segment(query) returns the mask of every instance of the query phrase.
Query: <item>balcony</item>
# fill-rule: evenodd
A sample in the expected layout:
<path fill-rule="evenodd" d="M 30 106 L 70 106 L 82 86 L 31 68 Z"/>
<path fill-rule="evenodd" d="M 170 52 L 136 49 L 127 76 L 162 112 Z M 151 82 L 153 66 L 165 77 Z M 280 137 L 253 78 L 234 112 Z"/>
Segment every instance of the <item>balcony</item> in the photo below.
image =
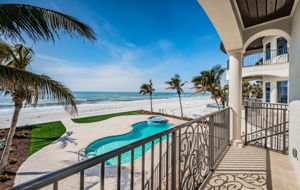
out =
<path fill-rule="evenodd" d="M 248 67 L 266 65 L 272 65 L 281 63 L 285 63 L 289 62 L 289 57 L 288 48 L 281 48 L 279 49 L 275 49 L 273 50 L 256 53 L 249 55 L 245 55 L 244 59 L 243 60 L 243 67 Z"/>
<path fill-rule="evenodd" d="M 286 78 L 289 76 L 289 57 L 288 48 L 283 48 L 281 49 L 277 49 L 265 52 L 261 52 L 252 54 L 251 55 L 247 55 L 243 58 L 242 77 L 245 80 L 261 80 L 265 76 L 275 77 Z M 227 66 L 226 76 L 226 80 L 229 80 L 229 63 Z"/>
<path fill-rule="evenodd" d="M 149 190 L 168 189 L 251 189 L 280 189 L 288 186 L 292 189 L 299 189 L 293 170 L 286 155 L 288 147 L 288 110 L 285 104 L 273 104 L 257 102 L 245 102 L 245 116 L 242 137 L 247 146 L 243 148 L 238 148 L 230 145 L 230 130 L 229 126 L 230 120 L 230 108 L 224 109 L 174 127 L 168 130 L 110 152 L 82 161 L 70 166 L 50 173 L 11 188 L 16 189 L 78 189 L 82 190 L 92 187 L 98 189 L 145 189 Z M 129 163 L 122 163 L 122 157 L 125 153 L 131 155 Z M 117 159 L 116 165 L 107 164 L 109 159 Z M 134 153 L 141 150 L 141 157 L 137 158 Z"/>
<path fill-rule="evenodd" d="M 282 49 L 277 49 L 265 52 L 262 52 L 249 55 L 244 57 L 243 61 L 242 76 L 245 79 L 255 80 L 260 79 L 264 76 L 281 77 L 288 77 L 289 71 L 289 57 L 288 50 L 289 49 L 286 48 Z"/>

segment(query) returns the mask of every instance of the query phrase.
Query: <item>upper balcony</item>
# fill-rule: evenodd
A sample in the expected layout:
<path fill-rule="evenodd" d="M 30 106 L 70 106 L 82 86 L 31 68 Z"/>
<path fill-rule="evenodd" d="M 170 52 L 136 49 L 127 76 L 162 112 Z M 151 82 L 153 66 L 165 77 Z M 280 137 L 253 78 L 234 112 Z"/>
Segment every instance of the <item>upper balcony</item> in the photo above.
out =
<path fill-rule="evenodd" d="M 277 49 L 261 52 L 256 53 L 248 55 L 245 56 L 243 60 L 243 67 L 259 66 L 264 65 L 274 65 L 280 63 L 287 63 L 289 62 L 289 58 L 288 47 L 284 48 Z"/>
<path fill-rule="evenodd" d="M 244 56 L 243 61 L 242 74 L 242 78 L 245 80 L 261 80 L 263 76 L 282 77 L 288 77 L 289 73 L 289 52 L 287 47 L 284 48 L 276 49 L 268 51 L 258 52 L 250 54 Z M 226 79 L 229 80 L 229 74 L 227 71 L 226 75 Z M 229 68 L 229 64 L 227 68 L 228 70 Z"/>
<path fill-rule="evenodd" d="M 242 77 L 247 80 L 248 79 L 258 79 L 264 76 L 286 77 L 288 77 L 289 71 L 289 57 L 288 48 L 286 47 L 287 48 L 282 48 L 256 53 L 250 55 L 246 55 L 243 60 Z"/>

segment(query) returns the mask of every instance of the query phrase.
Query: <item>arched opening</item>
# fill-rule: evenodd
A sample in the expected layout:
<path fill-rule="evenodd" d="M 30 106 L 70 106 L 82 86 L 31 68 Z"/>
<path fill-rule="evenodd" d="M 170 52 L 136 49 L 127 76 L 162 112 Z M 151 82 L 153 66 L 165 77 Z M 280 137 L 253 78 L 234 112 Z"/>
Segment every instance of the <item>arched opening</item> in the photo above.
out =
<path fill-rule="evenodd" d="M 287 103 L 288 91 L 288 70 L 286 72 L 280 71 L 280 75 L 278 74 L 279 70 L 275 68 L 284 68 L 288 69 L 289 58 L 289 46 L 290 36 L 285 32 L 281 30 L 267 30 L 256 34 L 249 38 L 245 43 L 244 48 L 243 67 L 251 67 L 251 71 L 253 72 L 253 76 L 248 76 L 247 80 L 244 79 L 244 81 L 249 81 L 253 83 L 257 81 L 261 81 L 261 90 L 263 93 L 262 97 L 263 101 L 267 102 L 276 103 Z M 255 74 L 264 73 L 263 70 L 268 69 L 268 75 L 263 74 L 259 76 L 255 76 Z M 255 80 L 248 80 L 252 77 Z"/>

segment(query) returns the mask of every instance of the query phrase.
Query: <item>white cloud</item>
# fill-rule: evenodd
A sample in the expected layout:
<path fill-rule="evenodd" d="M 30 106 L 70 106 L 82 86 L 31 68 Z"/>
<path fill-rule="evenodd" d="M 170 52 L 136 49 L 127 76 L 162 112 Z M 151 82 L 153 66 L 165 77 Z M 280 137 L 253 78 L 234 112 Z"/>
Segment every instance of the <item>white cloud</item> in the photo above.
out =
<path fill-rule="evenodd" d="M 121 57 L 123 58 L 120 61 L 115 63 L 96 65 L 98 64 L 92 64 L 96 66 L 89 67 L 85 67 L 82 63 L 82 66 L 77 66 L 81 64 L 75 64 L 67 60 L 59 58 L 42 55 L 37 55 L 37 58 L 39 61 L 34 62 L 32 66 L 35 72 L 42 73 L 46 74 L 57 80 L 59 80 L 63 82 L 70 87 L 73 91 L 136 91 L 144 80 L 144 76 L 147 75 L 147 71 L 141 70 L 133 66 L 129 63 L 132 58 L 130 55 Z"/>

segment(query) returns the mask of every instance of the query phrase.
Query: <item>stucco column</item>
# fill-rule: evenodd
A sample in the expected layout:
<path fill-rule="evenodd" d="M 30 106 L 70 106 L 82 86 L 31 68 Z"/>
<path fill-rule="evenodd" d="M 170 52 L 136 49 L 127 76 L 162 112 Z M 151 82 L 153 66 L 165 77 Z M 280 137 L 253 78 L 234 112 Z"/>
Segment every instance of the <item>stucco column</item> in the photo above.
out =
<path fill-rule="evenodd" d="M 238 146 L 243 144 L 243 142 L 241 139 L 241 125 L 242 93 L 242 52 L 243 51 L 239 50 L 237 51 L 229 52 L 230 56 L 229 61 L 229 105 L 232 109 L 231 116 L 231 125 L 230 123 L 231 131 L 231 136 L 232 144 Z"/>
<path fill-rule="evenodd" d="M 300 123 L 300 67 L 300 11 L 300 4 L 298 3 L 295 13 L 293 17 L 292 26 L 291 40 L 290 47 L 290 53 L 289 76 L 289 107 L 290 111 L 289 116 L 289 154 L 290 156 L 299 180 L 300 182 Z M 293 157 L 292 151 L 293 149 L 297 151 L 297 158 Z"/>
<path fill-rule="evenodd" d="M 277 103 L 277 82 L 276 80 L 272 80 L 270 83 L 270 102 L 273 103 Z"/>

